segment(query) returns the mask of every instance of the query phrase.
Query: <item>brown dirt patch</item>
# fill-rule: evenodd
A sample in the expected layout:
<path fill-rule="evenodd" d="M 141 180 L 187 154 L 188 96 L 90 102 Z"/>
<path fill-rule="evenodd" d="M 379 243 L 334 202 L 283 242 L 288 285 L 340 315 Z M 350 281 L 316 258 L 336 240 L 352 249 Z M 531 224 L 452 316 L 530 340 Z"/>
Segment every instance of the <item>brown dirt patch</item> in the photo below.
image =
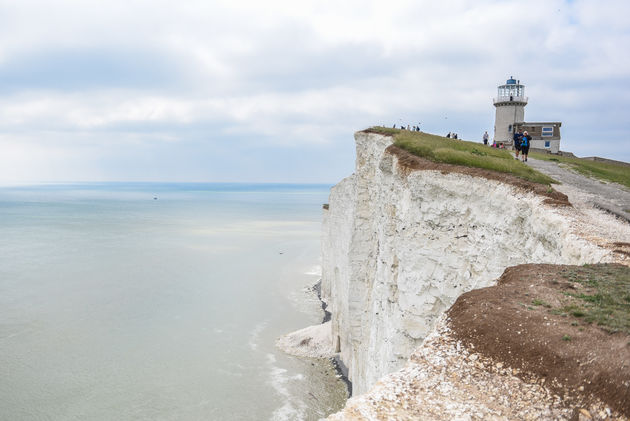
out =
<path fill-rule="evenodd" d="M 449 173 L 457 173 L 499 181 L 508 184 L 512 185 L 520 189 L 546 197 L 545 203 L 556 206 L 571 206 L 567 196 L 547 186 L 526 180 L 511 174 L 484 169 L 444 163 L 439 163 L 431 161 L 425 158 L 419 157 L 395 145 L 391 145 L 385 150 L 398 158 L 398 165 L 409 170 L 434 170 L 439 171 L 444 174 Z"/>
<path fill-rule="evenodd" d="M 630 335 L 625 331 L 619 331 L 614 334 L 571 314 L 562 314 L 556 309 L 564 307 L 573 296 L 583 293 L 585 286 L 572 280 L 567 274 L 579 273 L 581 266 L 568 266 L 527 264 L 508 268 L 498 281 L 497 286 L 472 291 L 462 295 L 448 312 L 451 328 L 456 337 L 476 352 L 507 365 L 516 370 L 519 376 L 528 379 L 533 375 L 566 399 L 569 405 L 592 402 L 597 398 L 626 416 L 630 416 Z M 611 268 L 619 271 L 628 270 L 624 265 L 591 265 L 604 271 Z"/>
<path fill-rule="evenodd" d="M 615 242 L 611 244 L 615 247 L 613 250 L 615 252 L 621 254 L 625 256 L 630 257 L 630 243 L 624 242 Z"/>

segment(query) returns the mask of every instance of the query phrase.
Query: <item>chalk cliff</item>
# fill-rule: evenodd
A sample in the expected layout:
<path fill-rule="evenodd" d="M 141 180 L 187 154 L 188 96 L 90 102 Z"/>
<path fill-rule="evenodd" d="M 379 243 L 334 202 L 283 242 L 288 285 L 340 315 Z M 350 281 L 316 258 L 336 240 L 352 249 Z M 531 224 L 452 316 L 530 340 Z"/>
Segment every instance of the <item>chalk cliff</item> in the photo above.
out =
<path fill-rule="evenodd" d="M 501 181 L 433 167 L 429 169 L 413 169 L 402 163 L 400 154 L 391 148 L 391 137 L 359 131 L 355 134 L 357 159 L 355 173 L 332 188 L 328 206 L 324 210 L 322 245 L 322 297 L 331 313 L 332 346 L 348 369 L 354 396 L 366 392 L 378 379 L 403 367 L 430 332 L 441 315 L 463 293 L 473 289 L 491 285 L 507 267 L 523 263 L 579 264 L 606 261 L 611 252 L 576 235 L 566 211 L 545 203 L 546 197 Z"/>

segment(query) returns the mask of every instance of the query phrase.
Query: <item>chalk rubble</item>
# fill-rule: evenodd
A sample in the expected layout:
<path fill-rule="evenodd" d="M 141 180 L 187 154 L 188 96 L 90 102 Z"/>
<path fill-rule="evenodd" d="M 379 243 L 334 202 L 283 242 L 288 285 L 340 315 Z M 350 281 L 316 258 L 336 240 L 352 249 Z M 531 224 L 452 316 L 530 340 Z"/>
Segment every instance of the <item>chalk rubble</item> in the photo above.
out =
<path fill-rule="evenodd" d="M 330 321 L 325 323 L 307 327 L 280 337 L 276 342 L 276 346 L 289 354 L 301 357 L 322 358 L 329 358 L 334 356 L 334 349 L 332 348 L 331 329 Z"/>

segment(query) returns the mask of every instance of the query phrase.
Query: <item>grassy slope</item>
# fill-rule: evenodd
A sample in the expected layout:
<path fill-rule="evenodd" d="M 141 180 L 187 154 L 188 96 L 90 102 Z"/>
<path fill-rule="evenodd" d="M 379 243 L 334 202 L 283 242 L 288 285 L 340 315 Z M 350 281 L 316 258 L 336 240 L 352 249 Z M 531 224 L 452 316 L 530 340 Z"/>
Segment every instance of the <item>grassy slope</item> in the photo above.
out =
<path fill-rule="evenodd" d="M 530 153 L 530 156 L 537 159 L 555 161 L 567 165 L 573 169 L 587 176 L 594 177 L 602 180 L 615 182 L 630 188 L 630 167 L 601 162 L 599 162 L 578 158 L 566 157 L 540 153 Z"/>
<path fill-rule="evenodd" d="M 566 316 L 572 316 L 587 323 L 595 323 L 609 332 L 624 332 L 630 335 L 630 268 L 620 265 L 585 265 L 579 269 L 564 269 L 560 271 L 560 276 L 574 285 L 574 289 L 564 293 L 567 298 L 562 308 L 553 309 L 554 313 Z"/>
<path fill-rule="evenodd" d="M 551 178 L 531 168 L 519 161 L 515 160 L 513 155 L 507 150 L 491 148 L 478 143 L 452 139 L 426 133 L 379 127 L 373 127 L 369 131 L 393 136 L 395 145 L 416 155 L 432 161 L 486 169 L 505 173 L 509 173 L 527 180 L 546 185 L 556 181 Z"/>

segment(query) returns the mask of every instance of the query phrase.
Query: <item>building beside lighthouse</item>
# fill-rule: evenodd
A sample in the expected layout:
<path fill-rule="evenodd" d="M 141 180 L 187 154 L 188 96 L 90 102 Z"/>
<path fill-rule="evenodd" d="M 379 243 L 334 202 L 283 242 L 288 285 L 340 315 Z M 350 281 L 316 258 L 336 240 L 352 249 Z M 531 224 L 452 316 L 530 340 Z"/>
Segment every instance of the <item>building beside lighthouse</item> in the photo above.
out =
<path fill-rule="evenodd" d="M 527 132 L 532 137 L 531 148 L 557 154 L 560 149 L 560 132 L 561 122 L 526 122 L 524 118 L 524 111 L 529 99 L 525 94 L 525 86 L 520 83 L 520 81 L 510 77 L 505 84 L 498 86 L 497 96 L 493 100 L 496 111 L 495 116 L 494 139 L 497 145 L 502 143 L 508 148 L 513 148 L 513 136 L 520 128 Z"/>

